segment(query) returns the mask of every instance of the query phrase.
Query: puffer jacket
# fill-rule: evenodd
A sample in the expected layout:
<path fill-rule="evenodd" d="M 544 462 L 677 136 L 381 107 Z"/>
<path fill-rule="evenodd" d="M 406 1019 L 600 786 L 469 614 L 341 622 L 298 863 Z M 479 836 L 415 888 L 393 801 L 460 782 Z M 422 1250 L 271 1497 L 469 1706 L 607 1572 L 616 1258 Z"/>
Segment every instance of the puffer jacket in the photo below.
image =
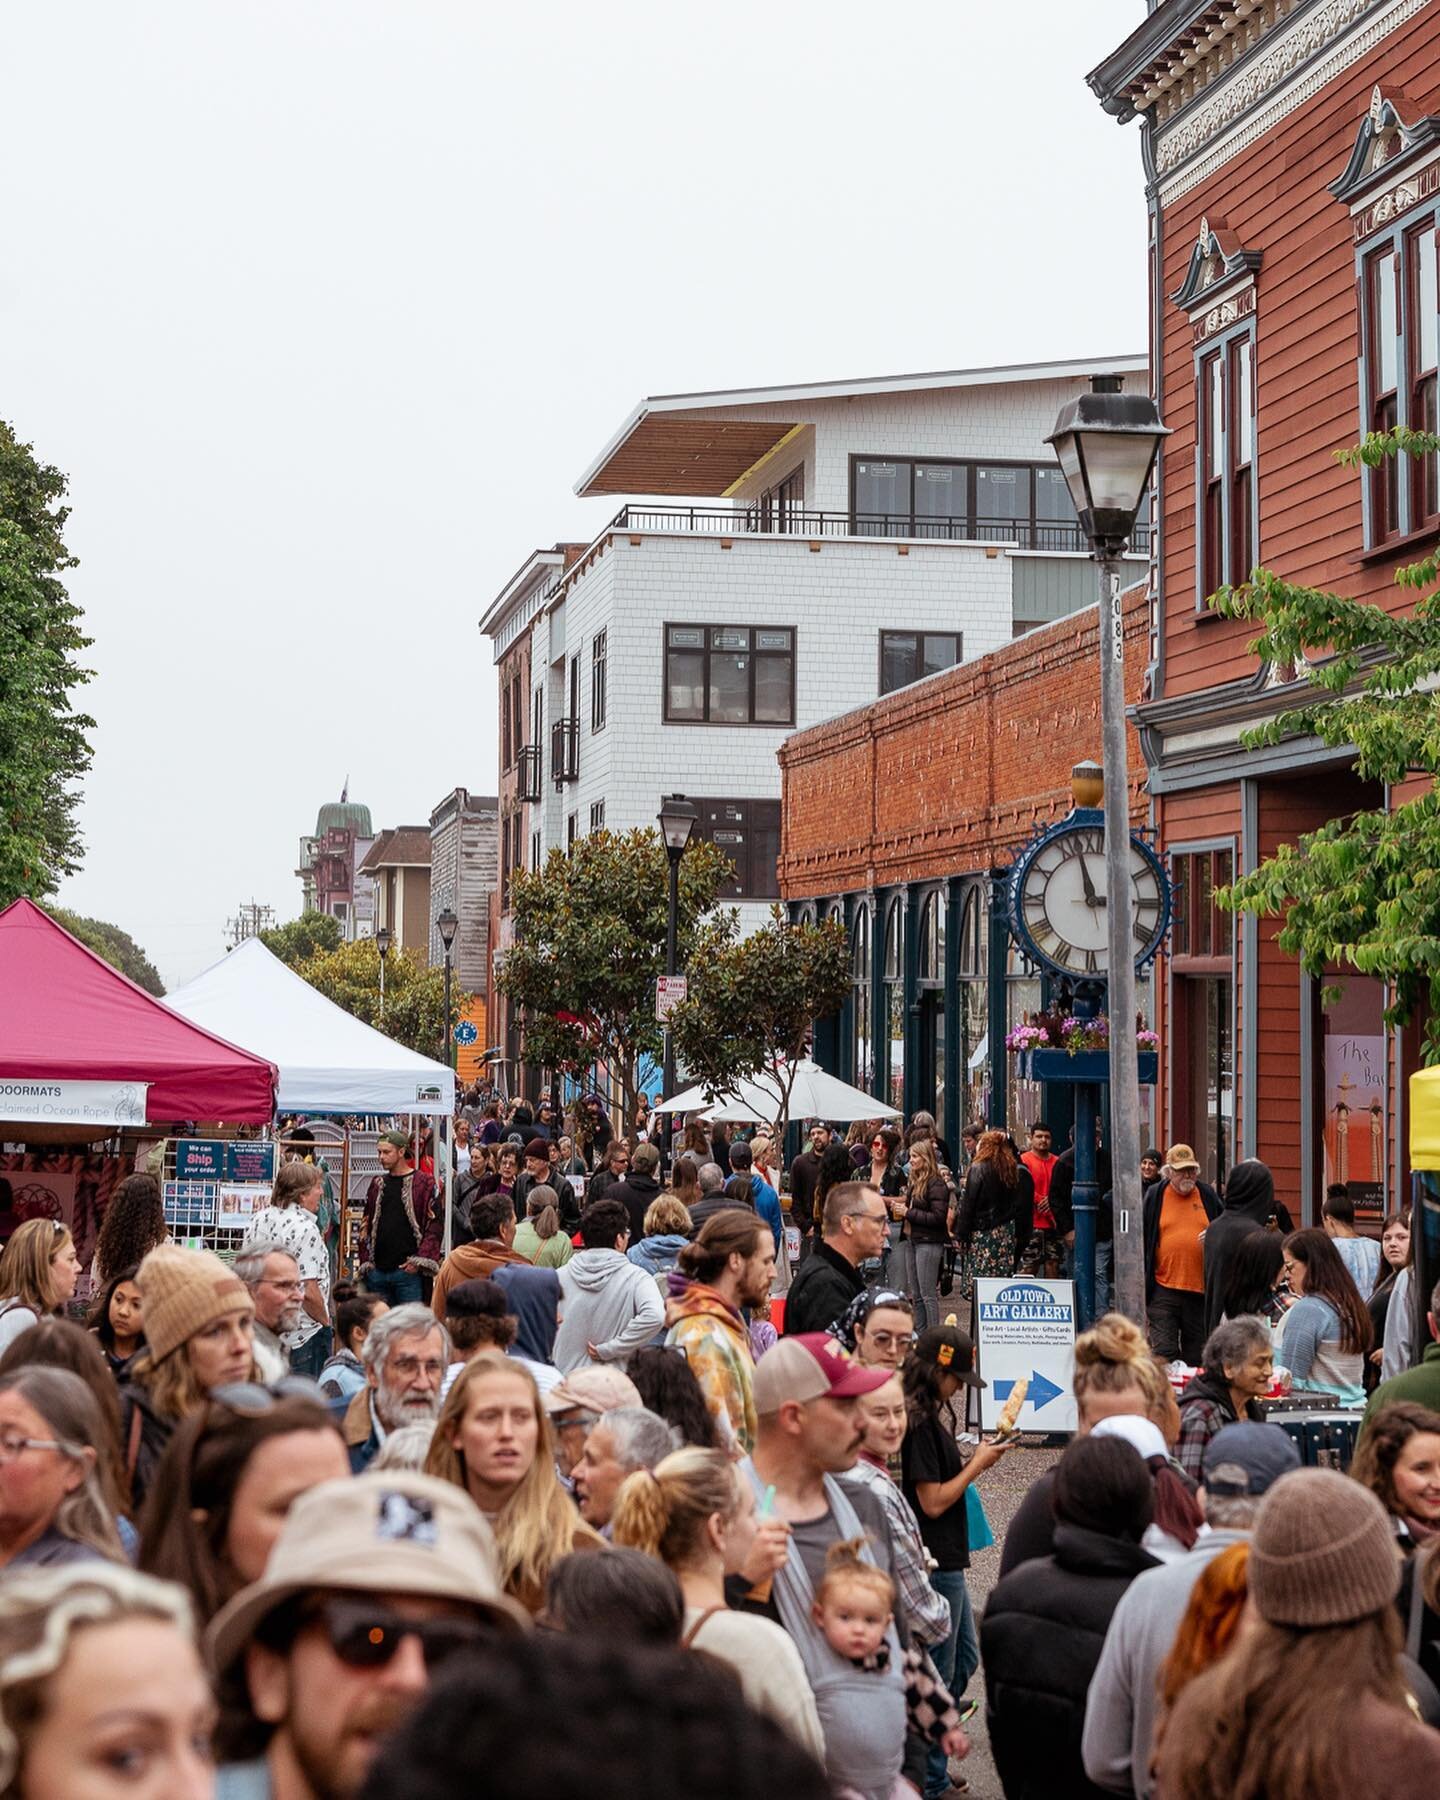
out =
<path fill-rule="evenodd" d="M 952 1189 L 943 1176 L 935 1176 L 928 1182 L 922 1196 L 909 1198 L 904 1227 L 905 1234 L 916 1244 L 943 1243 L 947 1237 L 947 1219 Z"/>

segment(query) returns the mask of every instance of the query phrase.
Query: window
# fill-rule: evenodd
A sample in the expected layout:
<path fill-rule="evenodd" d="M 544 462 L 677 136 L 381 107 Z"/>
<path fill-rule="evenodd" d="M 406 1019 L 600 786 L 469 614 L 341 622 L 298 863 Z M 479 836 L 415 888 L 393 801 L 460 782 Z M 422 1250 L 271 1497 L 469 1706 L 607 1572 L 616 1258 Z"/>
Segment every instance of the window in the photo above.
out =
<path fill-rule="evenodd" d="M 1248 322 L 1240 329 L 1207 342 L 1196 360 L 1198 422 L 1197 447 L 1197 608 L 1222 585 L 1247 580 L 1256 561 L 1255 396 L 1253 324 Z"/>
<path fill-rule="evenodd" d="M 862 905 L 856 911 L 852 928 L 853 966 L 853 1012 L 852 1077 L 854 1085 L 871 1093 L 874 1071 L 874 1048 L 872 1040 L 870 911 Z"/>
<path fill-rule="evenodd" d="M 596 733 L 603 729 L 606 723 L 607 701 L 607 632 L 603 629 L 592 638 L 591 683 L 591 721 L 592 733 Z"/>
<path fill-rule="evenodd" d="M 1233 968 L 1234 916 L 1217 906 L 1214 894 L 1234 878 L 1234 854 L 1229 845 L 1178 853 L 1173 858 L 1175 915 L 1170 945 L 1175 1112 L 1193 1123 L 1192 1137 L 1206 1181 L 1223 1175 L 1234 1155 Z"/>
<path fill-rule="evenodd" d="M 1229 847 L 1177 855 L 1173 860 L 1174 888 L 1174 917 L 1170 945 L 1171 959 L 1189 957 L 1230 957 L 1233 948 L 1234 915 L 1220 908 L 1215 901 L 1216 891 L 1230 884 L 1234 877 L 1233 851 Z"/>
<path fill-rule="evenodd" d="M 891 901 L 887 910 L 883 951 L 883 997 L 880 1027 L 886 1034 L 885 1099 L 904 1112 L 905 1013 L 904 998 L 904 900 L 897 898 Z"/>
<path fill-rule="evenodd" d="M 589 811 L 589 832 L 593 834 L 605 830 L 605 801 L 602 799 L 591 804 Z"/>
<path fill-rule="evenodd" d="M 1364 292 L 1368 315 L 1368 403 L 1367 432 L 1389 432 L 1398 423 L 1399 316 L 1398 299 L 1398 258 L 1393 243 L 1366 258 Z M 1397 534 L 1400 528 L 1399 490 L 1394 463 L 1388 458 L 1370 473 L 1372 535 L 1375 541 Z"/>
<path fill-rule="evenodd" d="M 531 744 L 537 748 L 543 745 L 543 719 L 544 715 L 543 698 L 543 689 L 536 685 L 532 698 L 532 727 L 530 739 Z"/>
<path fill-rule="evenodd" d="M 567 816 L 566 827 L 566 856 L 571 855 L 578 837 L 578 813 L 572 812 Z"/>
<path fill-rule="evenodd" d="M 1385 434 L 1398 426 L 1434 433 L 1437 429 L 1437 367 L 1440 363 L 1440 298 L 1437 294 L 1437 225 L 1433 216 L 1405 231 L 1397 227 L 1361 258 L 1363 431 Z M 1436 456 L 1385 458 L 1366 472 L 1366 546 L 1431 527 L 1440 515 L 1440 484 Z"/>
<path fill-rule="evenodd" d="M 665 720 L 684 723 L 793 725 L 795 717 L 794 629 L 737 626 L 667 625 L 665 629 Z"/>
<path fill-rule="evenodd" d="M 762 531 L 788 532 L 802 529 L 805 488 L 805 474 L 803 463 L 792 470 L 774 486 L 762 493 L 758 505 L 758 528 Z"/>
<path fill-rule="evenodd" d="M 875 459 L 857 456 L 851 463 L 851 531 L 861 535 L 1018 542 L 1022 547 L 1058 551 L 1086 550 L 1064 479 L 1057 466 L 1020 463 L 981 463 L 934 459 Z M 1136 548 L 1145 548 L 1137 535 Z"/>
<path fill-rule="evenodd" d="M 748 899 L 774 899 L 779 897 L 777 865 L 780 845 L 780 803 L 776 801 L 697 799 L 699 818 L 694 835 L 698 840 L 712 843 L 735 863 L 735 879 L 722 885 L 717 898 L 725 900 Z"/>
<path fill-rule="evenodd" d="M 1440 314 L 1437 310 L 1437 253 L 1435 221 L 1430 221 L 1407 235 L 1405 245 L 1407 276 L 1407 377 L 1409 392 L 1408 422 L 1413 428 L 1433 433 L 1437 431 L 1437 351 L 1440 347 Z M 1440 515 L 1440 496 L 1437 492 L 1437 458 L 1433 456 L 1409 458 L 1411 482 L 1411 526 Z"/>
<path fill-rule="evenodd" d="M 880 636 L 880 694 L 887 694 L 926 676 L 952 666 L 961 660 L 962 635 L 958 633 L 934 633 L 881 631 Z"/>
<path fill-rule="evenodd" d="M 531 868 L 532 872 L 538 873 L 541 866 L 541 832 L 537 830 L 531 833 Z"/>
<path fill-rule="evenodd" d="M 515 684 L 511 681 L 506 683 L 502 695 L 501 721 L 502 725 L 501 770 L 508 770 L 513 764 L 512 703 L 512 691 Z"/>

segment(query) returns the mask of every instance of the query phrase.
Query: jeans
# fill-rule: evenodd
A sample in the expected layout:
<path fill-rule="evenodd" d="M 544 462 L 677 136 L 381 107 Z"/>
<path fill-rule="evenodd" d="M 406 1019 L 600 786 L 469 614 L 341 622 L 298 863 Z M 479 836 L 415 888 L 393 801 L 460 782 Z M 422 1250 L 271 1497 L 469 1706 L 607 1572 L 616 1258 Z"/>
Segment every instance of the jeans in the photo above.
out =
<path fill-rule="evenodd" d="M 917 1243 L 906 1237 L 893 1247 L 888 1270 L 889 1283 L 912 1298 L 915 1307 L 914 1324 L 916 1333 L 941 1323 L 944 1316 L 938 1292 L 938 1283 L 944 1248 L 943 1244 Z"/>
<path fill-rule="evenodd" d="M 942 1680 L 958 1702 L 979 1665 L 980 1647 L 964 1570 L 931 1570 L 931 1586 L 949 1601 L 951 1612 L 951 1630 L 948 1637 L 930 1650 L 930 1655 Z M 930 1800 L 946 1792 L 951 1785 L 945 1753 L 935 1745 L 929 1752 L 925 1793 Z M 963 1497 L 957 1504 L 965 1505 Z"/>
<path fill-rule="evenodd" d="M 1157 1286 L 1147 1306 L 1152 1351 L 1160 1360 L 1172 1361 L 1179 1357 L 1192 1366 L 1200 1365 L 1205 1337 L 1203 1293 Z"/>
<path fill-rule="evenodd" d="M 1095 1308 L 1096 1318 L 1103 1316 L 1110 1310 L 1111 1301 L 1114 1241 L 1106 1241 L 1096 1244 L 1095 1289 Z"/>
<path fill-rule="evenodd" d="M 419 1302 L 422 1298 L 422 1283 L 419 1273 L 401 1269 L 390 1271 L 371 1270 L 363 1277 L 366 1290 L 381 1297 L 392 1308 L 406 1303 Z"/>
<path fill-rule="evenodd" d="M 332 1333 L 330 1327 L 322 1326 L 301 1346 L 290 1353 L 290 1365 L 294 1373 L 317 1380 L 330 1356 Z"/>

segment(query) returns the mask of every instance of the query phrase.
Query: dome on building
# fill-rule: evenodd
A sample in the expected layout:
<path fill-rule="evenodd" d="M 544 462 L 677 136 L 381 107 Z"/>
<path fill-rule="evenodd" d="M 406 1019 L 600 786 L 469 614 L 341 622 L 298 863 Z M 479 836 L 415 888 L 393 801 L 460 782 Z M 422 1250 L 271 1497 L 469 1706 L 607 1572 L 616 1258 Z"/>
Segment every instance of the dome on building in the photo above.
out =
<path fill-rule="evenodd" d="M 369 838 L 374 835 L 368 806 L 343 800 L 327 803 L 320 806 L 315 829 L 315 837 L 322 837 L 331 829 L 350 830 L 359 838 Z"/>

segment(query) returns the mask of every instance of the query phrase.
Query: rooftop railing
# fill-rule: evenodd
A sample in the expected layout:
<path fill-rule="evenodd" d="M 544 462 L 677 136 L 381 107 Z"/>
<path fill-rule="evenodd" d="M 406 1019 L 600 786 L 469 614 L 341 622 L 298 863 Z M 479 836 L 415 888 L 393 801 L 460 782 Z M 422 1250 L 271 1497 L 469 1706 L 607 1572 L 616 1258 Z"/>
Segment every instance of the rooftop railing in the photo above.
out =
<path fill-rule="evenodd" d="M 1083 553 L 1090 548 L 1076 520 L 1040 520 L 976 516 L 912 515 L 855 511 L 839 512 L 775 505 L 734 508 L 701 506 L 628 505 L 616 515 L 609 529 L 649 532 L 689 532 L 719 534 L 791 535 L 815 539 L 856 537 L 958 542 L 1015 544 L 1024 550 Z M 1132 553 L 1149 554 L 1150 524 L 1137 524 L 1130 547 Z"/>

